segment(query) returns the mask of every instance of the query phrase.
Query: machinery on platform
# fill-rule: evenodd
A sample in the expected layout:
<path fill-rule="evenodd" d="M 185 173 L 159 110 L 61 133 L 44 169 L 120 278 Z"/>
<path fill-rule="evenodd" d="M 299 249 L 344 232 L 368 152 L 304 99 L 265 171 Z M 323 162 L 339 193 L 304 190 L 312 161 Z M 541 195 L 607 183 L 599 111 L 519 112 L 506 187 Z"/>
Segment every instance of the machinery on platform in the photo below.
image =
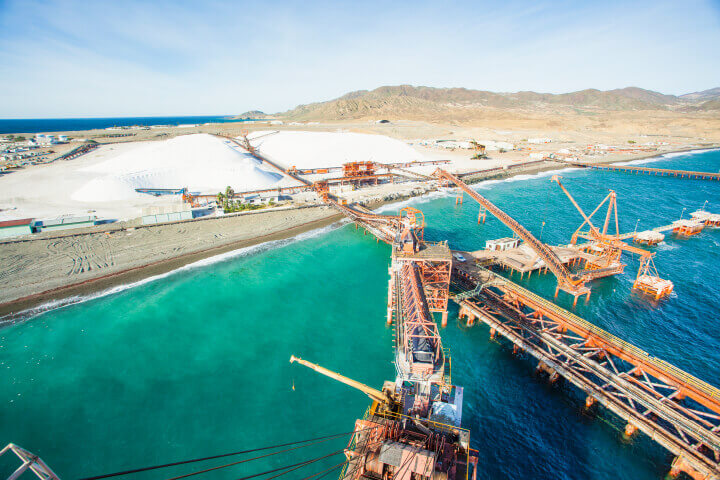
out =
<path fill-rule="evenodd" d="M 395 382 L 385 381 L 382 390 L 378 390 L 305 360 L 291 356 L 290 363 L 297 362 L 321 374 L 357 389 L 366 394 L 372 401 L 364 416 L 356 421 L 354 431 L 345 451 L 347 462 L 339 478 L 348 480 L 365 479 L 386 479 L 475 480 L 478 460 L 477 452 L 469 447 L 470 431 L 461 428 L 463 388 L 442 383 L 406 381 L 400 373 Z"/>
<path fill-rule="evenodd" d="M 671 281 L 660 278 L 655 267 L 653 260 L 655 253 L 629 245 L 621 240 L 625 235 L 620 234 L 617 207 L 617 197 L 615 192 L 611 190 L 607 196 L 601 201 L 591 214 L 587 215 L 574 198 L 562 183 L 559 175 L 553 175 L 550 180 L 557 183 L 584 220 L 571 236 L 571 244 L 576 245 L 580 237 L 588 242 L 580 245 L 582 251 L 590 255 L 585 260 L 583 276 L 588 279 L 594 279 L 618 274 L 623 272 L 626 265 L 620 261 L 623 252 L 636 254 L 640 256 L 640 267 L 633 285 L 633 289 L 650 295 L 657 299 L 667 296 L 672 292 L 674 287 Z M 592 224 L 592 218 L 607 201 L 607 210 L 602 229 Z M 612 218 L 616 232 L 612 234 L 607 232 Z M 587 224 L 587 230 L 582 230 Z"/>

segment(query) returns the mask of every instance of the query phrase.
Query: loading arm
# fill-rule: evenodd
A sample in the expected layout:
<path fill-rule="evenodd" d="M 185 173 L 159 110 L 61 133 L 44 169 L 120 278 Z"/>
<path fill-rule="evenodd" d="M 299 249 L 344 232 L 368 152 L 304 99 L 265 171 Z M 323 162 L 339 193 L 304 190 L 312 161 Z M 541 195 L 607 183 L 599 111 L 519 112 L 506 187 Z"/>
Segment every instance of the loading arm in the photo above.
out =
<path fill-rule="evenodd" d="M 350 386 L 363 392 L 373 400 L 390 407 L 394 403 L 390 396 L 385 392 L 372 388 L 360 382 L 354 380 L 315 364 L 291 355 L 290 363 L 297 362 L 322 374 L 333 379 Z"/>

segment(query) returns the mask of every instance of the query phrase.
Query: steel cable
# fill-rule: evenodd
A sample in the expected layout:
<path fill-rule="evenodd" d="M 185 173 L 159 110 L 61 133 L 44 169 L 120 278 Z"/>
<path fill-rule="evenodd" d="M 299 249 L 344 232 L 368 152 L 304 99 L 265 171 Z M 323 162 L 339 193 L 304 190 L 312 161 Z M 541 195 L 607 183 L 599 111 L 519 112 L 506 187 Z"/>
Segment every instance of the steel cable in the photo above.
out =
<path fill-rule="evenodd" d="M 247 461 L 272 455 L 299 448 L 302 448 L 335 438 L 354 433 L 356 431 L 352 431 L 342 433 L 286 443 L 258 448 L 205 457 L 194 459 L 175 462 L 166 464 L 144 467 L 106 474 L 82 478 L 78 480 L 96 480 L 125 475 L 158 469 L 221 458 L 243 454 L 273 449 L 303 443 L 307 443 L 307 445 L 273 453 L 271 454 L 246 460 Z"/>

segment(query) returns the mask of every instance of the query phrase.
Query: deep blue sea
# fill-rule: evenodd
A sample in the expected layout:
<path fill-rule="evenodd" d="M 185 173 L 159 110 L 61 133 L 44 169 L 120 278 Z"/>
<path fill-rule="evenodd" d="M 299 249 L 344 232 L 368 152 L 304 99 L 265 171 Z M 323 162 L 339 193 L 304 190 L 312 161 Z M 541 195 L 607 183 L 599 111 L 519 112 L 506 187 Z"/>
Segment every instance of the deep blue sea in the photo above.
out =
<path fill-rule="evenodd" d="M 13 441 L 39 454 L 65 479 L 350 431 L 369 403 L 363 394 L 287 361 L 292 353 L 377 387 L 394 376 L 391 330 L 384 323 L 390 249 L 348 224 L 226 255 L 34 317 L 0 331 L 0 442 Z M 464 426 L 472 430 L 472 446 L 480 451 L 480 479 L 660 480 L 667 474 L 673 456 L 642 434 L 625 440 L 622 421 L 603 409 L 591 415 L 584 410 L 584 396 L 567 384 L 550 385 L 534 373 L 535 361 L 514 355 L 504 342 L 491 340 L 484 324 L 468 328 L 457 322 L 457 307 L 451 307 L 449 326 L 442 331 L 444 345 L 451 350 L 454 383 L 465 386 Z M 674 295 L 654 305 L 630 292 L 639 261 L 628 256 L 626 274 L 594 282 L 591 300 L 577 306 L 576 313 L 614 334 L 716 386 L 720 385 L 720 267 L 720 230 L 706 230 L 691 239 L 668 238 L 656 249 L 659 274 L 675 283 Z M 662 226 L 701 207 L 720 214 L 720 183 L 574 169 L 565 169 L 563 182 L 585 210 L 592 210 L 612 188 L 617 192 L 621 231 Z M 547 243 L 566 243 L 582 219 L 547 173 L 476 184 L 479 190 Z M 468 199 L 459 207 L 451 195 L 436 194 L 383 208 L 389 212 L 411 203 L 426 213 L 427 239 L 447 239 L 454 249 L 481 249 L 487 240 L 511 233 L 495 218 L 477 226 L 477 207 Z M 203 478 L 232 479 L 299 461 L 344 447 L 344 441 L 336 441 L 206 474 Z M 720 170 L 720 151 L 671 155 L 654 160 L 652 166 L 708 171 Z M 528 281 L 514 280 L 551 298 L 556 283 L 552 275 L 535 275 Z M 341 455 L 303 468 L 284 478 L 302 479 L 342 461 Z M 186 466 L 139 477 L 165 478 L 192 470 Z M 561 293 L 558 303 L 571 309 L 571 299 Z M 227 463 L 219 459 L 202 466 Z"/>
<path fill-rule="evenodd" d="M 69 118 L 47 119 L 0 119 L 0 134 L 15 133 L 41 133 L 56 132 L 77 131 L 136 125 L 142 126 L 217 123 L 240 122 L 244 120 L 233 119 L 228 115 L 226 116 L 181 116 L 159 117 L 118 117 L 96 118 Z"/>

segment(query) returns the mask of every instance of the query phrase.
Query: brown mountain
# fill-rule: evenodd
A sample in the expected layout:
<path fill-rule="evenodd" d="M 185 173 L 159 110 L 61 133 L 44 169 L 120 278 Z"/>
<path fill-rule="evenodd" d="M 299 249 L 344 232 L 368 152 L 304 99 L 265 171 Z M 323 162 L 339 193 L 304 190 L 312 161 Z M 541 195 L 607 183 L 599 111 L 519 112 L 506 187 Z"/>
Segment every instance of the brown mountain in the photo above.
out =
<path fill-rule="evenodd" d="M 694 111 L 713 110 L 712 98 L 712 92 L 716 89 L 680 97 L 660 93 L 635 87 L 603 91 L 592 89 L 562 94 L 539 93 L 527 91 L 511 93 L 501 93 L 461 88 L 439 88 L 405 85 L 380 87 L 371 91 L 365 90 L 354 91 L 333 100 L 299 106 L 278 116 L 294 120 L 335 120 L 369 118 L 403 118 L 407 119 L 444 118 L 464 118 L 482 116 L 483 111 L 507 110 L 528 113 L 561 112 L 578 113 L 644 111 L 648 110 L 663 111 Z"/>
<path fill-rule="evenodd" d="M 720 100 L 720 87 L 716 87 L 708 90 L 681 95 L 680 98 L 692 101 L 705 101 Z"/>

